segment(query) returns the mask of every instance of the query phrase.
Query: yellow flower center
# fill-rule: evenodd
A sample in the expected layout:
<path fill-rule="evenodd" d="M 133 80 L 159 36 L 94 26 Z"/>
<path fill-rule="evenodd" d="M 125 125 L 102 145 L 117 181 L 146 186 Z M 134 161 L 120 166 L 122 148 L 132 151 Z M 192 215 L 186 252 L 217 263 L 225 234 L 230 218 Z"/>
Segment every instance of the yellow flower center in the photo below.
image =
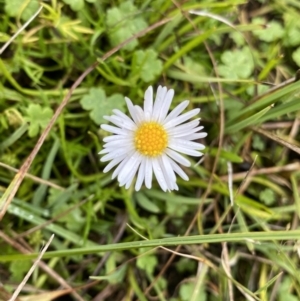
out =
<path fill-rule="evenodd" d="M 155 122 L 146 122 L 141 124 L 137 130 L 135 134 L 134 141 L 136 149 L 142 154 L 146 156 L 154 157 L 162 154 L 165 149 L 166 149 L 168 141 L 168 136 L 166 131 L 163 126 Z"/>

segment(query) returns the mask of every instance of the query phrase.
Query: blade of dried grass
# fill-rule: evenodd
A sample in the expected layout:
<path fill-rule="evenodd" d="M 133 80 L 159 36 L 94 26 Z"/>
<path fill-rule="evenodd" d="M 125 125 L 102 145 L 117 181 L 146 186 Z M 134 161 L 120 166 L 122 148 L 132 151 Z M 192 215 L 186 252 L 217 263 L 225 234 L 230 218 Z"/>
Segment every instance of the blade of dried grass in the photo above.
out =
<path fill-rule="evenodd" d="M 36 18 L 43 8 L 43 6 L 40 6 L 36 13 L 30 17 L 28 21 L 21 26 L 11 38 L 4 44 L 0 50 L 0 56 L 5 50 L 11 43 L 26 27 Z"/>
<path fill-rule="evenodd" d="M 300 147 L 297 146 L 292 144 L 280 137 L 274 134 L 264 130 L 260 128 L 254 128 L 253 130 L 258 133 L 259 133 L 268 138 L 290 149 L 299 154 L 300 154 Z"/>
<path fill-rule="evenodd" d="M 29 278 L 33 272 L 36 268 L 41 259 L 46 251 L 50 245 L 54 237 L 54 235 L 53 233 L 45 246 L 40 253 L 40 254 L 28 272 L 13 294 L 9 301 L 15 301 L 22 289 L 27 282 Z"/>

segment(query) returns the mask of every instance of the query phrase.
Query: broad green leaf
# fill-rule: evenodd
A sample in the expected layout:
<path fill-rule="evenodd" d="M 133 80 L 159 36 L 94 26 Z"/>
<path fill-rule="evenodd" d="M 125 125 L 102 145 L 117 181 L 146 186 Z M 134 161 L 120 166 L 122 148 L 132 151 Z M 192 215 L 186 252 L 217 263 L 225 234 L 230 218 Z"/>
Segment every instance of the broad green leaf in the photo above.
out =
<path fill-rule="evenodd" d="M 184 66 L 186 67 L 186 71 L 190 74 L 196 74 L 200 76 L 206 76 L 206 73 L 204 65 L 202 65 L 199 61 L 195 60 L 188 56 L 187 56 L 185 57 L 184 58 Z"/>
<path fill-rule="evenodd" d="M 179 294 L 180 296 L 182 301 L 190 301 L 195 289 L 195 283 L 193 282 L 187 282 L 180 285 Z M 199 301 L 206 301 L 207 299 L 206 293 L 204 289 L 204 287 L 202 287 L 199 292 L 196 300 Z"/>
<path fill-rule="evenodd" d="M 283 44 L 286 46 L 299 46 L 300 44 L 300 21 L 298 17 L 288 13 L 287 13 L 282 17 L 284 17 L 285 29 L 285 33 L 283 37 Z"/>
<path fill-rule="evenodd" d="M 196 261 L 192 261 L 188 258 L 184 257 L 180 257 L 176 263 L 175 266 L 176 266 L 176 270 L 180 273 L 188 272 L 191 273 L 195 270 L 196 270 L 196 265 L 197 267 Z"/>
<path fill-rule="evenodd" d="M 158 238 L 164 236 L 166 232 L 166 228 L 164 223 L 158 218 L 158 215 L 150 215 L 146 220 L 146 226 L 147 224 L 149 238 Z"/>
<path fill-rule="evenodd" d="M 157 213 L 161 211 L 160 210 L 158 206 L 152 201 L 150 201 L 148 197 L 143 193 L 142 192 L 138 192 L 137 194 L 136 192 L 136 199 L 138 204 L 144 209 L 148 211 L 153 213 Z"/>
<path fill-rule="evenodd" d="M 247 94 L 253 97 L 257 96 L 255 95 L 260 95 L 267 92 L 269 89 L 270 88 L 266 85 L 262 85 L 258 84 L 256 86 L 252 85 L 248 87 L 247 88 L 246 90 Z"/>
<path fill-rule="evenodd" d="M 40 5 L 38 0 L 32 0 L 28 1 L 20 0 L 5 0 L 5 11 L 9 16 L 14 17 L 18 16 L 22 11 L 21 18 L 23 21 L 27 21 L 38 9 Z"/>
<path fill-rule="evenodd" d="M 229 36 L 233 39 L 234 43 L 238 46 L 244 46 L 246 42 L 244 35 L 240 32 L 238 31 L 234 31 L 230 33 Z"/>
<path fill-rule="evenodd" d="M 29 122 L 29 126 L 28 135 L 31 137 L 35 137 L 40 131 L 40 129 L 44 129 L 46 127 L 50 120 L 53 114 L 53 110 L 49 107 L 43 107 L 42 108 L 40 104 L 30 104 L 26 111 L 27 117 L 26 115 L 24 119 L 28 122 Z"/>
<path fill-rule="evenodd" d="M 261 18 L 256 18 L 253 20 L 253 24 L 260 24 L 262 25 L 262 29 L 254 30 L 253 33 L 256 36 L 262 41 L 268 42 L 272 42 L 277 40 L 281 38 L 284 34 L 284 30 L 281 24 L 277 21 L 271 21 L 266 24 L 265 20 Z"/>
<path fill-rule="evenodd" d="M 268 206 L 270 206 L 274 204 L 275 200 L 275 195 L 274 191 L 268 188 L 267 188 L 263 190 L 262 190 L 259 195 L 259 199 L 263 202 Z"/>
<path fill-rule="evenodd" d="M 295 46 L 300 45 L 300 28 L 298 27 L 291 27 L 287 32 L 286 43 L 285 41 L 286 46 Z"/>
<path fill-rule="evenodd" d="M 150 49 L 149 49 L 145 51 L 141 50 L 137 51 L 134 53 L 133 62 L 133 70 L 132 70 L 134 74 L 139 74 L 141 78 L 144 82 L 149 82 L 153 80 L 161 73 L 162 69 L 162 62 L 158 59 L 157 58 L 157 54 L 154 50 Z"/>
<path fill-rule="evenodd" d="M 12 274 L 13 279 L 18 282 L 22 280 L 24 276 L 28 271 L 32 265 L 32 263 L 29 259 L 29 261 L 15 261 L 10 264 L 9 269 L 9 270 Z"/>
<path fill-rule="evenodd" d="M 157 257 L 154 255 L 146 255 L 138 257 L 137 262 L 137 266 L 141 269 L 145 270 L 148 275 L 153 275 L 153 273 L 158 263 Z"/>
<path fill-rule="evenodd" d="M 106 24 L 109 30 L 109 36 L 112 46 L 118 45 L 127 39 L 133 36 L 140 31 L 146 28 L 147 24 L 146 22 L 132 2 L 133 1 L 126 1 L 121 3 L 119 7 L 113 7 L 107 11 Z M 138 44 L 137 38 L 133 40 L 122 48 L 130 51 L 134 49 Z"/>
<path fill-rule="evenodd" d="M 226 78 L 246 79 L 250 77 L 254 69 L 253 57 L 248 47 L 244 47 L 243 49 L 239 50 L 230 51 L 226 51 L 222 54 L 221 59 L 222 63 L 218 68 L 220 75 Z"/>
<path fill-rule="evenodd" d="M 86 110 L 90 111 L 90 117 L 95 123 L 99 125 L 106 122 L 103 116 L 111 114 L 113 109 L 118 109 L 123 111 L 125 106 L 125 102 L 123 96 L 120 94 L 114 94 L 109 97 L 107 97 L 104 90 L 100 88 L 91 88 L 88 94 L 83 97 L 80 101 L 81 106 Z"/>
<path fill-rule="evenodd" d="M 117 252 L 112 252 L 114 253 L 111 253 L 105 265 L 106 273 L 106 280 L 111 284 L 116 284 L 122 282 L 124 278 L 126 270 L 127 270 L 127 265 L 122 265 L 119 267 L 117 267 L 117 262 L 121 260 L 122 256 L 121 254 Z"/>

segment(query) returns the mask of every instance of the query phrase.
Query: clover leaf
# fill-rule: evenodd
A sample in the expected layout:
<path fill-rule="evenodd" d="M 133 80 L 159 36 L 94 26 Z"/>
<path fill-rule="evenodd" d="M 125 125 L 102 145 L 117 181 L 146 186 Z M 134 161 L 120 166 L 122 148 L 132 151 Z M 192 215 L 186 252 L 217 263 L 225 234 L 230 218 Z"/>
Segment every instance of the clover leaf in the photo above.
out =
<path fill-rule="evenodd" d="M 143 17 L 137 14 L 138 10 L 131 1 L 126 1 L 121 3 L 119 7 L 114 7 L 107 11 L 106 24 L 110 30 L 109 34 L 109 38 L 112 45 L 115 46 L 119 44 L 127 39 L 131 37 L 138 32 L 146 28 L 147 24 Z M 138 44 L 137 38 L 136 38 L 122 48 L 130 51 L 134 49 Z"/>
<path fill-rule="evenodd" d="M 261 24 L 262 26 L 266 26 L 265 28 L 254 30 L 253 33 L 256 36 L 262 41 L 268 42 L 272 42 L 277 40 L 281 38 L 284 34 L 284 30 L 281 24 L 277 21 L 271 21 L 266 24 L 265 23 L 264 19 L 260 18 L 257 18 L 253 20 L 253 24 Z"/>
<path fill-rule="evenodd" d="M 26 260 L 22 261 L 16 260 L 11 263 L 9 267 L 9 270 L 12 275 L 11 276 L 14 281 L 21 281 L 32 265 L 31 261 L 30 260 Z"/>
<path fill-rule="evenodd" d="M 154 50 L 150 49 L 149 49 L 145 51 L 141 50 L 137 51 L 134 53 L 133 64 L 133 72 L 139 74 L 141 78 L 144 82 L 149 82 L 155 79 L 155 77 L 159 75 L 161 73 L 162 69 L 162 62 L 158 59 L 157 58 L 157 54 Z"/>
<path fill-rule="evenodd" d="M 50 120 L 53 114 L 53 110 L 51 108 L 47 107 L 42 108 L 41 105 L 37 104 L 30 104 L 26 111 L 27 116 L 24 117 L 25 121 L 29 122 L 29 126 L 28 133 L 29 137 L 35 137 L 40 131 L 40 129 L 44 129 L 46 127 Z"/>
<path fill-rule="evenodd" d="M 275 195 L 274 191 L 268 188 L 267 188 L 263 190 L 262 190 L 259 195 L 259 199 L 267 205 L 269 206 L 273 205 L 276 199 L 275 200 Z"/>
<path fill-rule="evenodd" d="M 254 67 L 253 58 L 250 51 L 248 47 L 244 47 L 242 50 L 226 51 L 222 54 L 221 59 L 223 63 L 218 68 L 220 75 L 226 78 L 236 79 L 240 78 L 244 79 L 249 78 L 253 71 Z"/>
<path fill-rule="evenodd" d="M 38 10 L 39 6 L 39 1 L 37 0 L 32 0 L 28 2 L 24 9 L 24 0 L 5 0 L 5 12 L 11 17 L 16 17 L 23 9 L 21 17 L 22 21 L 26 21 Z"/>
<path fill-rule="evenodd" d="M 83 109 L 90 111 L 90 117 L 95 123 L 99 125 L 107 121 L 102 116 L 111 114 L 112 109 L 120 109 L 122 112 L 124 109 L 125 103 L 122 95 L 116 93 L 109 97 L 107 97 L 104 90 L 100 88 L 91 88 L 88 94 L 83 97 L 80 101 L 80 103 Z"/>
<path fill-rule="evenodd" d="M 283 44 L 286 46 L 299 46 L 300 44 L 300 21 L 298 17 L 287 13 L 288 14 L 284 14 L 284 23 L 285 33 L 283 37 Z"/>
<path fill-rule="evenodd" d="M 195 283 L 193 282 L 185 282 L 187 283 L 183 283 L 180 285 L 179 294 L 181 298 L 180 300 L 185 301 L 189 301 L 193 295 L 195 290 Z M 207 295 L 202 285 L 199 290 L 196 299 L 198 301 L 206 301 L 207 299 Z"/>

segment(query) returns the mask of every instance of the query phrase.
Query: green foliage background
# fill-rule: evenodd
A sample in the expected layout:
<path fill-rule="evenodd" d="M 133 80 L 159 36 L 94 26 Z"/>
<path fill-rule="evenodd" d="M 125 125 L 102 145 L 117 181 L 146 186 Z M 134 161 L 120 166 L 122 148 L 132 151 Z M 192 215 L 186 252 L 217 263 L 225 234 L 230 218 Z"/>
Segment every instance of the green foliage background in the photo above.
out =
<path fill-rule="evenodd" d="M 233 300 L 291 301 L 300 299 L 299 254 L 299 224 L 300 208 L 299 185 L 299 83 L 294 77 L 300 65 L 300 7 L 298 1 L 231 0 L 175 1 L 168 0 L 140 1 L 55 0 L 49 1 L 27 0 L 0 0 L 0 42 L 2 46 L 42 5 L 44 10 L 14 40 L 0 56 L 0 195 L 4 194 L 21 165 L 29 155 L 61 102 L 80 75 L 95 62 L 100 62 L 75 90 L 34 160 L 27 175 L 0 224 L 0 284 L 0 300 L 6 300 L 26 274 L 44 244 L 54 232 L 55 237 L 43 261 L 50 270 L 63 278 L 70 286 L 79 288 L 76 293 L 67 292 L 60 300 L 142 300 L 200 301 Z M 162 193 L 155 181 L 151 190 L 144 188 L 139 192 L 121 189 L 109 174 L 103 174 L 104 164 L 99 161 L 98 153 L 102 148 L 102 138 L 108 134 L 98 127 L 115 107 L 127 114 L 124 97 L 128 97 L 136 104 L 142 104 L 144 92 L 150 84 L 156 89 L 159 84 L 176 89 L 172 108 L 186 98 L 191 101 L 188 109 L 201 107 L 201 121 L 209 135 L 202 141 L 207 147 L 200 164 L 192 159 L 192 168 L 186 170 L 190 178 L 188 182 L 178 179 L 179 192 Z M 63 284 L 47 270 L 38 267 L 24 288 L 20 300 L 54 300 L 54 296 L 42 297 L 40 289 L 54 293 Z M 103 62 L 100 58 L 114 47 L 165 18 L 167 22 L 139 38 L 135 38 Z M 81 288 L 91 281 L 90 276 L 97 280 L 92 286 Z"/>

